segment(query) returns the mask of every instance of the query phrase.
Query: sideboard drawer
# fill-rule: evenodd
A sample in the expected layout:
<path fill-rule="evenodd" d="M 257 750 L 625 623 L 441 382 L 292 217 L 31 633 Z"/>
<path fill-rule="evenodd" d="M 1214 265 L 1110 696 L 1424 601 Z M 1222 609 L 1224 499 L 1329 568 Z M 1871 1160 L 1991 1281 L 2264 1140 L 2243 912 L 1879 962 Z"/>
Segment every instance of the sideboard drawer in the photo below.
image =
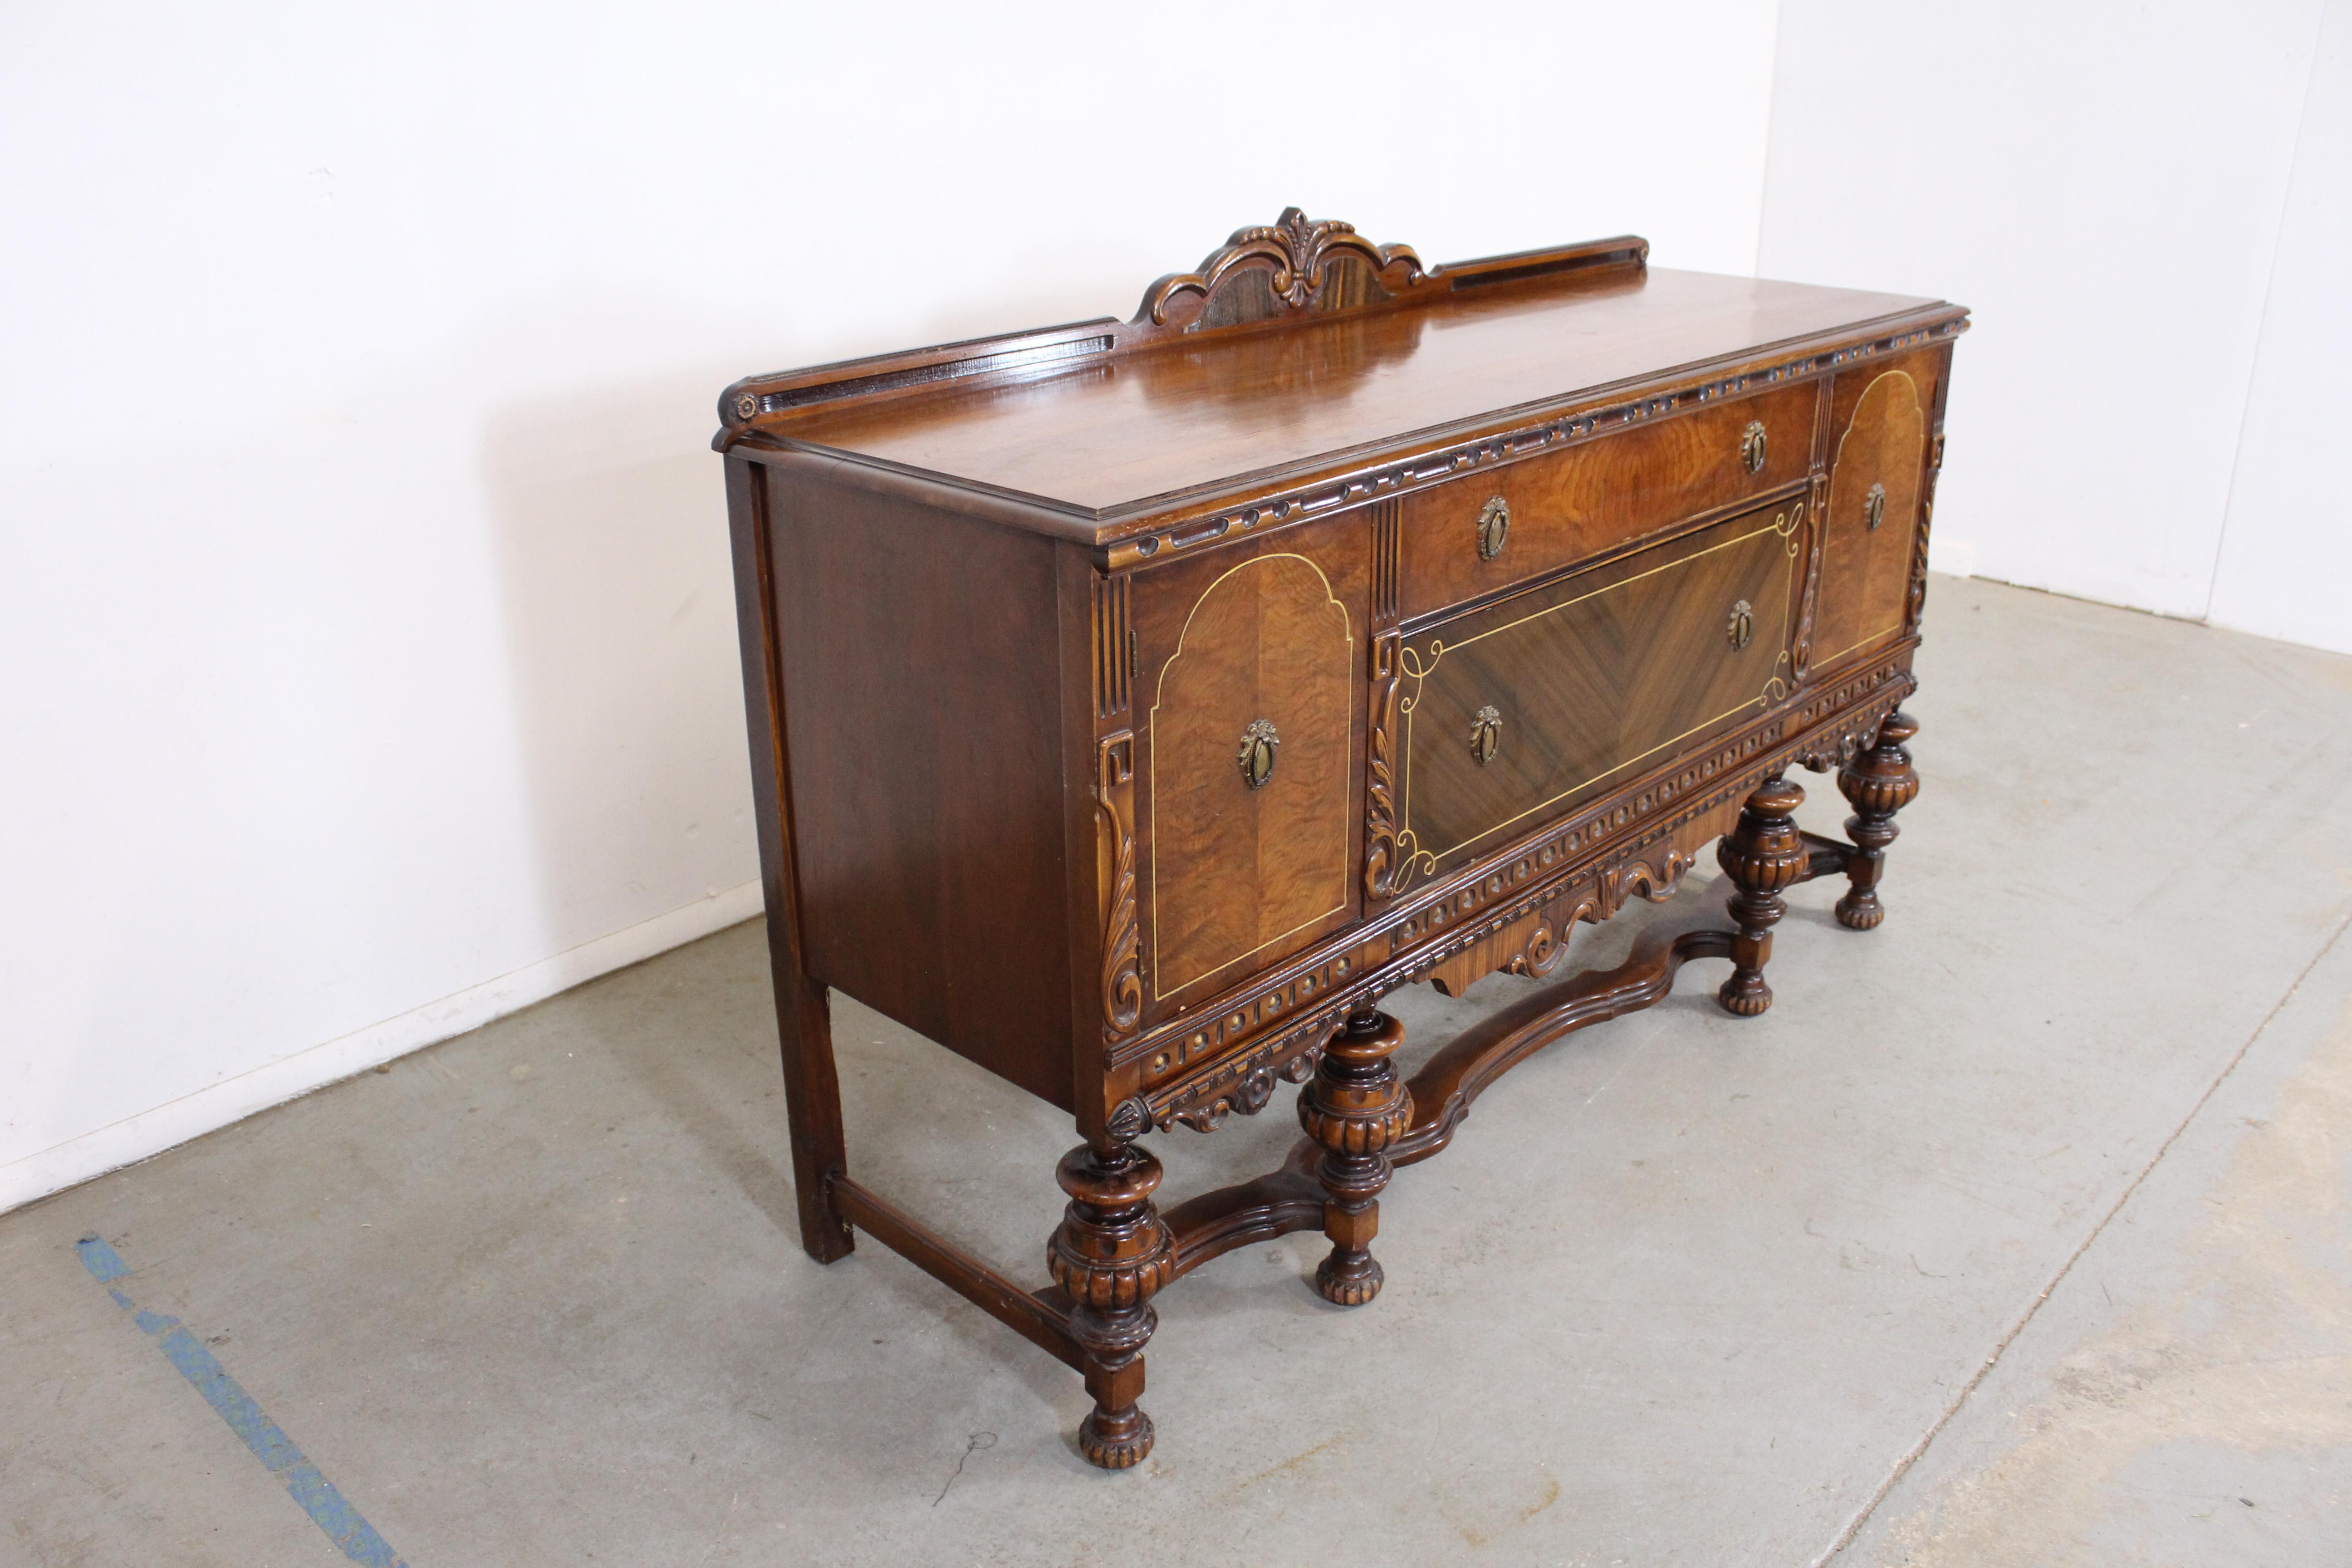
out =
<path fill-rule="evenodd" d="M 1645 763 L 1786 696 L 1803 557 L 1804 509 L 1794 501 L 1748 512 L 1597 568 L 1571 574 L 1424 629 L 1401 645 L 1399 859 L 1401 882 L 1450 870 L 1631 779 Z"/>
<path fill-rule="evenodd" d="M 1808 473 L 1818 391 L 1810 382 L 1704 406 L 1403 497 L 1400 544 L 1400 609 L 1407 620 L 1526 582 L 1686 519 L 1801 479 Z M 1508 519 L 1497 536 L 1495 508 Z"/>

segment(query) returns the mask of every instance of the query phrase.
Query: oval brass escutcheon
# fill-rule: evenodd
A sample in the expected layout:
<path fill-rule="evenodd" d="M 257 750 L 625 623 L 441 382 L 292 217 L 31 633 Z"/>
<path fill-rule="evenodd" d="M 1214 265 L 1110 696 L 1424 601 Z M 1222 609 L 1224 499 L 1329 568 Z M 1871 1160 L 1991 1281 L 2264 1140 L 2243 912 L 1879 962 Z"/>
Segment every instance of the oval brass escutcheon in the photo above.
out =
<path fill-rule="evenodd" d="M 1743 599 L 1735 603 L 1729 611 L 1727 626 L 1727 638 L 1734 652 L 1744 650 L 1753 637 L 1753 612 L 1749 603 Z"/>
<path fill-rule="evenodd" d="M 1470 739 L 1470 750 L 1475 759 L 1482 765 L 1490 762 L 1498 751 L 1502 720 L 1498 711 L 1492 704 L 1481 708 L 1475 716 Z"/>
<path fill-rule="evenodd" d="M 1245 729 L 1236 758 L 1237 764 L 1246 785 L 1253 790 L 1262 788 L 1268 783 L 1275 770 L 1279 737 L 1274 723 L 1259 718 Z"/>
<path fill-rule="evenodd" d="M 1742 434 L 1739 451 L 1744 468 L 1750 474 L 1760 473 L 1765 466 L 1767 456 L 1768 435 L 1765 426 L 1759 421 L 1749 421 Z"/>
<path fill-rule="evenodd" d="M 1500 495 L 1492 498 L 1485 504 L 1477 520 L 1477 541 L 1479 556 L 1482 561 L 1492 561 L 1502 552 L 1507 539 L 1510 520 L 1508 504 Z"/>
<path fill-rule="evenodd" d="M 1883 483 L 1874 483 L 1866 493 L 1864 510 L 1866 530 L 1875 531 L 1884 521 L 1886 495 Z"/>

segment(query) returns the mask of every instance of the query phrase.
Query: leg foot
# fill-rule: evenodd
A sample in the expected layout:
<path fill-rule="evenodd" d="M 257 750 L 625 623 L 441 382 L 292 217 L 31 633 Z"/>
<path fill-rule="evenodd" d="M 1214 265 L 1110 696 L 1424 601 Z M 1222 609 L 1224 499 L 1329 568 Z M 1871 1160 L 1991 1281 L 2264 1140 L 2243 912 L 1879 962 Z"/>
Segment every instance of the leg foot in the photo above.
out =
<path fill-rule="evenodd" d="M 1104 1149 L 1084 1144 L 1062 1158 L 1055 1176 L 1071 1199 L 1049 1245 L 1046 1262 L 1053 1279 L 1075 1302 L 1070 1329 L 1085 1352 L 1085 1384 L 1097 1403 L 1079 1428 L 1078 1446 L 1089 1462 L 1107 1468 L 1132 1468 L 1150 1453 L 1156 1435 L 1151 1422 L 1137 1403 L 1144 1388 L 1143 1349 L 1157 1325 L 1150 1298 L 1173 1276 L 1172 1237 L 1150 1197 L 1162 1177 L 1157 1158 L 1129 1143 L 1116 1142 Z"/>
<path fill-rule="evenodd" d="M 1378 1228 L 1378 1197 L 1393 1173 L 1387 1149 L 1411 1127 L 1412 1098 L 1389 1058 L 1402 1038 L 1402 1026 L 1396 1020 L 1368 1006 L 1349 1016 L 1328 1047 L 1298 1100 L 1300 1121 L 1307 1135 L 1327 1151 L 1317 1173 L 1326 1194 L 1325 1230 L 1334 1247 L 1316 1271 L 1317 1291 L 1336 1305 L 1357 1307 L 1371 1300 L 1381 1288 L 1385 1274 L 1369 1250 Z"/>
<path fill-rule="evenodd" d="M 1376 1297 L 1385 1282 L 1384 1269 L 1366 1248 L 1350 1248 L 1336 1244 L 1333 1251 L 1318 1267 L 1314 1281 L 1318 1294 L 1336 1306 L 1351 1307 L 1366 1304 Z"/>
<path fill-rule="evenodd" d="M 1107 1469 L 1123 1469 L 1137 1465 L 1150 1453 L 1157 1436 L 1150 1417 L 1139 1407 L 1130 1405 L 1122 1415 L 1106 1416 L 1099 1408 L 1082 1420 L 1078 1434 L 1079 1447 L 1087 1462 Z"/>
<path fill-rule="evenodd" d="M 1747 800 L 1734 830 L 1718 844 L 1717 861 L 1736 888 L 1726 908 L 1739 930 L 1733 942 L 1734 972 L 1717 994 L 1724 1009 L 1742 1017 L 1759 1015 L 1770 1007 L 1772 993 L 1762 973 L 1771 951 L 1771 928 L 1787 910 L 1780 892 L 1800 877 L 1810 857 L 1790 815 L 1804 798 L 1801 787 L 1777 776 L 1765 782 Z"/>
<path fill-rule="evenodd" d="M 1136 1402 L 1141 1388 L 1141 1363 L 1139 1359 L 1128 1363 L 1135 1386 L 1130 1392 L 1115 1386 L 1116 1373 L 1099 1382 L 1090 1367 L 1087 1384 L 1097 1399 L 1096 1406 L 1082 1421 L 1077 1433 L 1078 1447 L 1087 1460 L 1101 1468 L 1122 1469 L 1137 1465 L 1150 1453 L 1157 1435 L 1151 1419 Z"/>
<path fill-rule="evenodd" d="M 1874 744 L 1839 771 L 1838 787 L 1856 810 L 1844 826 L 1856 848 L 1846 863 L 1851 889 L 1835 904 L 1835 918 L 1850 929 L 1866 931 L 1880 923 L 1885 914 L 1876 891 L 1884 868 L 1885 851 L 1898 835 L 1895 816 L 1916 797 L 1920 783 L 1904 743 L 1917 733 L 1917 723 L 1898 709 L 1883 721 Z"/>

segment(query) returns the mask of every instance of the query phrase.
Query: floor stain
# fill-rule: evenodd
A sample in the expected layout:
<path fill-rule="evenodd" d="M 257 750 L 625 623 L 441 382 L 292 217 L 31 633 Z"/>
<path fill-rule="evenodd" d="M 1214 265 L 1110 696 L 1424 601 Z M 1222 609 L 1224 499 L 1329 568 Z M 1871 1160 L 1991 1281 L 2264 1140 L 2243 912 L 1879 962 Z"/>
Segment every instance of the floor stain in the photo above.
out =
<path fill-rule="evenodd" d="M 1345 1442 L 1353 1434 L 1342 1432 L 1239 1483 L 1234 1489 L 1238 1492 L 1260 1482 L 1298 1468 L 1308 1461 Z"/>

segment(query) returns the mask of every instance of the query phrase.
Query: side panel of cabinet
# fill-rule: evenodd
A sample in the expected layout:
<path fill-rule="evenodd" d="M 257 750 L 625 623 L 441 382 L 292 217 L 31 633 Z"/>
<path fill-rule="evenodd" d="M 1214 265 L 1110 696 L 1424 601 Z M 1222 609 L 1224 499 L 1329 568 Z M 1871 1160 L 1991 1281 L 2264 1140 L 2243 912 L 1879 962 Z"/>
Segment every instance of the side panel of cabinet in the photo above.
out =
<path fill-rule="evenodd" d="M 1356 917 L 1370 523 L 1360 511 L 1136 577 L 1132 592 L 1139 813 L 1148 827 L 1142 878 L 1142 985 L 1148 1016 L 1162 1016 L 1271 964 Z"/>
<path fill-rule="evenodd" d="M 812 975 L 1055 1104 L 1072 1107 L 1071 976 L 1060 612 L 1055 545 L 1045 538 L 824 479 L 821 464 L 767 468 L 776 601 L 806 963 Z"/>
<path fill-rule="evenodd" d="M 1904 627 L 1926 484 L 1932 420 L 1948 350 L 1931 350 L 1864 363 L 1839 374 L 1833 389 L 1830 429 L 1830 488 L 1825 511 L 1811 668 L 1822 671 L 1900 633 Z"/>

